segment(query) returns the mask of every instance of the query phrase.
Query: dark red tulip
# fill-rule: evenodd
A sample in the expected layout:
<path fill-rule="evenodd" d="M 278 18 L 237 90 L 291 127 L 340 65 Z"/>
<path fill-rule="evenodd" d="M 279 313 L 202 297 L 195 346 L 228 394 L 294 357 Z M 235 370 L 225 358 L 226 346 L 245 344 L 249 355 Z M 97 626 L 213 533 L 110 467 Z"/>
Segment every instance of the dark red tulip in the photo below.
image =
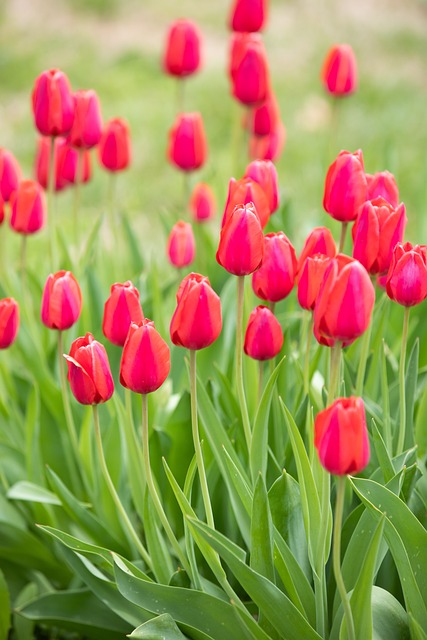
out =
<path fill-rule="evenodd" d="M 207 142 L 202 117 L 200 113 L 196 112 L 194 113 L 186 113 L 178 115 L 172 128 L 169 133 L 168 157 L 170 162 L 183 171 L 192 171 L 198 169 L 205 163 L 207 155 Z"/>
<path fill-rule="evenodd" d="M 323 64 L 321 75 L 322 81 L 326 90 L 335 97 L 342 97 L 352 94 L 357 88 L 357 72 L 356 59 L 353 51 L 350 45 L 346 44 L 339 44 L 333 46 L 328 52 Z"/>
<path fill-rule="evenodd" d="M 359 208 L 367 199 L 368 193 L 366 176 L 364 169 L 362 150 L 359 150 L 353 153 L 346 151 L 341 151 L 336 159 L 329 168 L 326 176 L 323 203 L 324 208 L 333 218 L 342 222 L 350 222 L 356 219 Z"/>
<path fill-rule="evenodd" d="M 123 346 L 126 340 L 131 322 L 138 324 L 145 318 L 141 307 L 139 291 L 129 280 L 124 283 L 116 283 L 111 286 L 110 296 L 105 303 L 102 326 L 102 330 L 105 337 L 114 344 L 119 346 Z"/>
<path fill-rule="evenodd" d="M 107 354 L 105 348 L 102 344 L 95 340 L 91 333 L 86 333 L 85 337 L 79 337 L 72 343 L 69 355 L 64 355 L 67 361 L 68 369 L 68 378 L 72 392 L 78 402 L 85 405 L 94 405 L 103 403 L 110 399 L 114 391 L 114 385 Z"/>
<path fill-rule="evenodd" d="M 0 300 L 0 349 L 8 348 L 15 340 L 18 332 L 19 324 L 19 307 L 17 302 L 12 298 L 8 297 Z"/>
<path fill-rule="evenodd" d="M 81 290 L 77 281 L 71 272 L 62 270 L 54 274 L 49 275 L 45 284 L 42 298 L 41 317 L 43 324 L 49 328 L 62 331 L 67 329 L 77 322 L 81 312 L 82 302 Z"/>
<path fill-rule="evenodd" d="M 120 171 L 125 169 L 129 166 L 131 159 L 131 155 L 130 134 L 129 127 L 126 121 L 120 118 L 115 118 L 106 123 L 103 130 L 101 139 L 98 146 L 98 154 L 99 160 L 102 166 L 109 171 L 114 172 Z"/>
<path fill-rule="evenodd" d="M 32 180 L 21 180 L 18 185 L 17 189 L 13 193 L 11 197 L 11 212 L 10 225 L 16 232 L 27 235 L 35 233 L 43 228 L 46 220 L 46 205 L 44 193 L 40 185 L 36 182 Z"/>
<path fill-rule="evenodd" d="M 386 285 L 386 290 L 389 297 L 393 300 L 404 306 L 408 307 L 416 305 L 422 302 L 427 296 L 427 258 L 426 253 L 427 247 L 424 245 L 414 245 L 406 241 L 406 244 L 399 243 L 394 247 L 392 259 L 387 276 Z"/>
<path fill-rule="evenodd" d="M 198 28 L 194 22 L 185 19 L 181 19 L 174 22 L 168 31 L 163 63 L 164 70 L 169 74 L 178 77 L 184 77 L 193 74 L 199 70 L 201 62 L 200 50 L 201 46 L 201 35 Z"/>
<path fill-rule="evenodd" d="M 74 97 L 67 76 L 61 71 L 57 69 L 51 69 L 42 73 L 36 79 L 32 95 L 32 105 L 35 124 L 40 133 L 45 136 L 65 136 L 70 130 L 74 121 L 75 104 Z"/>
<path fill-rule="evenodd" d="M 250 315 L 245 335 L 244 346 L 244 352 L 252 358 L 261 361 L 271 359 L 278 355 L 283 345 L 283 333 L 279 322 L 270 309 L 265 306 L 260 305 L 253 310 Z"/>
<path fill-rule="evenodd" d="M 226 221 L 221 230 L 219 245 L 216 255 L 217 262 L 222 266 L 230 273 L 237 276 L 248 275 L 257 270 L 261 265 L 264 253 L 264 239 L 260 222 L 254 206 L 251 203 L 246 205 L 236 206 L 232 214 Z"/>
<path fill-rule="evenodd" d="M 92 148 L 98 144 L 101 138 L 102 132 L 102 120 L 99 100 L 95 91 L 91 90 L 81 90 L 74 93 L 75 103 L 75 115 L 72 127 L 68 136 L 67 143 L 74 147 L 86 149 Z"/>
<path fill-rule="evenodd" d="M 252 287 L 256 295 L 260 298 L 267 301 L 276 302 L 281 300 L 288 296 L 293 288 L 295 280 L 297 261 L 294 248 L 285 234 L 281 231 L 276 233 L 270 233 L 264 236 L 264 254 L 262 263 L 260 268 L 252 274 Z"/>

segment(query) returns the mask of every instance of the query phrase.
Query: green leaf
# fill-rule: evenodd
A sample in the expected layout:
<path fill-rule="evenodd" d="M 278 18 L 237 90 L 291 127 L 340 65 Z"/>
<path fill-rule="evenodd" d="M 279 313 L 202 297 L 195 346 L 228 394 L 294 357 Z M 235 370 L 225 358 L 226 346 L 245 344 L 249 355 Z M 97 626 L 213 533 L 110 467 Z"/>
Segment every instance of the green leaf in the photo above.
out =
<path fill-rule="evenodd" d="M 92 226 L 91 230 L 86 234 L 85 239 L 85 243 L 83 247 L 80 259 L 80 266 L 81 270 L 86 270 L 91 267 L 94 261 L 96 253 L 96 250 L 99 245 L 99 233 L 103 220 L 103 213 L 96 218 L 96 219 Z"/>
<path fill-rule="evenodd" d="M 170 615 L 166 613 L 158 616 L 141 625 L 131 633 L 129 637 L 139 640 L 185 640 L 186 636 L 183 635 Z"/>
<path fill-rule="evenodd" d="M 28 481 L 20 481 L 13 485 L 8 491 L 7 496 L 9 499 L 57 505 L 61 505 L 61 502 L 56 495 L 45 488 Z"/>
<path fill-rule="evenodd" d="M 389 482 L 389 481 L 395 474 L 395 472 L 392 461 L 384 441 L 379 431 L 375 420 L 372 420 L 372 433 L 375 450 L 381 469 L 385 483 Z"/>
<path fill-rule="evenodd" d="M 132 270 L 135 274 L 139 274 L 144 269 L 144 263 L 140 249 L 140 243 L 138 239 L 138 235 L 133 228 L 127 215 L 122 215 L 121 218 L 122 226 L 126 241 L 126 245 L 129 250 L 129 254 L 132 264 Z"/>
<path fill-rule="evenodd" d="M 389 592 L 375 585 L 372 588 L 373 640 L 409 640 L 410 634 L 408 624 L 408 615 L 398 600 Z M 414 640 L 421 640 L 421 638 L 417 639 L 413 636 Z"/>
<path fill-rule="evenodd" d="M 48 548 L 44 545 L 32 534 L 11 524 L 0 522 L 0 557 L 7 559 L 13 557 L 16 564 L 23 567 L 41 571 L 50 577 L 60 577 L 68 574 L 50 552 Z"/>
<path fill-rule="evenodd" d="M 11 621 L 11 616 L 10 599 L 8 587 L 2 571 L 0 570 L 0 640 L 7 640 Z"/>
<path fill-rule="evenodd" d="M 251 525 L 251 542 L 250 565 L 254 570 L 267 578 L 275 584 L 275 574 L 273 560 L 273 543 L 272 522 L 268 499 L 267 491 L 261 473 L 256 483 L 254 492 Z"/>
<path fill-rule="evenodd" d="M 163 533 L 158 524 L 158 517 L 153 505 L 147 486 L 144 501 L 144 519 L 143 519 L 148 551 L 152 562 L 153 572 L 158 582 L 168 584 L 174 571 L 172 564 L 171 558 L 169 554 L 163 537 Z"/>

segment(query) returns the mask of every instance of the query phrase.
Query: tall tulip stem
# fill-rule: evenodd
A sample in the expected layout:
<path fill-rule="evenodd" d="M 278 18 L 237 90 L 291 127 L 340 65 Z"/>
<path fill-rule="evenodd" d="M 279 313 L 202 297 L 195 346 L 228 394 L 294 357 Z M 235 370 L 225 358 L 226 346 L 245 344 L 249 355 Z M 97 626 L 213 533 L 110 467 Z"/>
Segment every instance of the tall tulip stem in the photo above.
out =
<path fill-rule="evenodd" d="M 355 396 L 362 396 L 366 369 L 366 366 L 369 353 L 370 343 L 372 331 L 372 321 L 371 321 L 368 328 L 365 332 L 362 339 L 361 344 L 361 352 L 359 358 L 359 363 L 357 375 L 356 383 Z"/>
<path fill-rule="evenodd" d="M 54 186 L 56 177 L 55 176 L 55 138 L 50 136 L 49 164 L 48 167 L 48 174 L 47 205 L 49 220 L 50 259 L 52 272 L 56 270 L 56 263 L 57 259 L 56 254 L 56 242 L 55 238 L 56 230 L 56 224 L 54 206 Z"/>
<path fill-rule="evenodd" d="M 310 387 L 310 351 L 312 339 L 314 321 L 313 320 L 313 315 L 312 312 L 308 323 L 306 341 L 305 347 L 304 364 L 303 374 L 304 396 L 308 395 Z"/>
<path fill-rule="evenodd" d="M 348 224 L 347 222 L 342 222 L 341 225 L 341 231 L 338 249 L 338 253 L 342 253 L 344 249 Z"/>
<path fill-rule="evenodd" d="M 236 375 L 237 389 L 241 410 L 243 427 L 248 451 L 250 451 L 251 445 L 251 436 L 252 438 L 250 423 L 245 394 L 243 376 L 243 322 L 244 300 L 244 276 L 238 276 L 237 295 L 237 310 L 236 333 Z"/>
<path fill-rule="evenodd" d="M 401 340 L 401 347 L 399 367 L 399 385 L 400 407 L 400 414 L 398 438 L 396 454 L 398 455 L 403 452 L 405 438 L 406 426 L 406 400 L 405 377 L 405 371 L 406 355 L 408 334 L 409 320 L 410 307 L 405 307 L 404 312 L 403 326 Z"/>
<path fill-rule="evenodd" d="M 331 348 L 330 369 L 329 383 L 328 396 L 328 404 L 331 404 L 337 396 L 339 389 L 340 374 L 341 356 L 341 352 L 342 346 L 341 342 L 338 342 Z"/>
<path fill-rule="evenodd" d="M 356 640 L 353 617 L 350 603 L 341 571 L 341 533 L 344 504 L 346 476 L 337 476 L 336 489 L 335 515 L 333 537 L 333 569 L 338 591 L 342 601 L 344 613 L 347 625 L 347 636 L 348 640 Z"/>
<path fill-rule="evenodd" d="M 110 232 L 115 235 L 116 218 L 116 214 L 115 210 L 116 204 L 116 176 L 115 172 L 111 172 L 109 176 L 108 200 L 110 224 Z"/>
<path fill-rule="evenodd" d="M 83 183 L 84 171 L 84 149 L 78 149 L 77 152 L 76 178 L 75 182 L 74 191 L 73 215 L 74 219 L 74 240 L 78 248 L 79 224 L 79 214 L 81 195 L 81 184 Z"/>
<path fill-rule="evenodd" d="M 63 355 L 64 354 L 63 339 L 63 331 L 58 331 L 58 348 L 59 370 L 62 395 L 66 423 L 72 447 L 76 460 L 79 461 L 79 449 L 77 433 L 72 413 L 69 397 L 69 393 L 66 380 L 66 372 L 65 368 L 66 366 Z"/>

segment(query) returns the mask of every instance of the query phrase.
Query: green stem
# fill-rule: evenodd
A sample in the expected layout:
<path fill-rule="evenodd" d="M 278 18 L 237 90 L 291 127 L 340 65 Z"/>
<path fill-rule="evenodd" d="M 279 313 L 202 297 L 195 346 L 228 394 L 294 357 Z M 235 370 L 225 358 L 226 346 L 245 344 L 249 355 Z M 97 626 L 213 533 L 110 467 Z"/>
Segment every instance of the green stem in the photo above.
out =
<path fill-rule="evenodd" d="M 49 154 L 48 177 L 47 205 L 49 220 L 50 259 L 52 271 L 55 271 L 57 262 L 55 234 L 56 234 L 56 224 L 54 206 L 54 188 L 56 176 L 55 167 L 55 138 L 50 136 L 50 150 Z"/>
<path fill-rule="evenodd" d="M 401 340 L 401 347 L 399 367 L 399 385 L 400 407 L 400 412 L 399 429 L 396 456 L 403 452 L 406 427 L 406 400 L 405 377 L 405 366 L 407 345 L 409 320 L 410 307 L 405 307 L 402 333 Z"/>
<path fill-rule="evenodd" d="M 145 473 L 148 489 L 157 513 L 172 546 L 177 556 L 188 575 L 191 576 L 191 569 L 186 557 L 181 548 L 173 532 L 165 513 L 155 485 L 152 473 L 150 461 L 149 442 L 148 407 L 148 398 L 147 394 L 142 394 L 142 430 L 143 452 Z"/>
<path fill-rule="evenodd" d="M 341 231 L 340 238 L 339 242 L 338 253 L 342 253 L 344 249 L 345 243 L 346 235 L 348 224 L 347 222 L 342 222 L 341 225 Z"/>
<path fill-rule="evenodd" d="M 332 403 L 337 396 L 339 391 L 340 368 L 341 360 L 341 355 L 342 343 L 338 342 L 331 348 L 330 369 L 329 385 L 328 394 L 328 406 Z"/>
<path fill-rule="evenodd" d="M 124 524 L 130 537 L 134 543 L 137 549 L 147 566 L 151 569 L 152 567 L 150 556 L 142 543 L 131 522 L 117 492 L 115 488 L 108 470 L 103 449 L 99 423 L 98 409 L 97 405 L 93 405 L 93 412 L 96 446 L 97 444 L 98 455 L 102 473 L 112 498 L 122 519 L 122 524 Z"/>
<path fill-rule="evenodd" d="M 26 269 L 26 259 L 27 239 L 27 235 L 23 233 L 21 242 L 20 263 L 20 268 L 22 287 L 24 295 L 27 288 Z"/>
<path fill-rule="evenodd" d="M 324 571 L 322 571 L 322 575 L 318 576 L 315 572 L 313 576 L 315 599 L 316 621 L 316 630 L 321 638 L 326 638 L 326 605 L 325 607 L 326 599 L 326 586 L 324 578 Z"/>
<path fill-rule="evenodd" d="M 130 433 L 130 438 L 133 444 L 134 448 L 136 452 L 140 470 L 144 469 L 144 461 L 136 431 L 133 415 L 132 406 L 132 392 L 129 388 L 125 388 L 125 406 L 128 419 L 126 426 Z M 145 488 L 145 478 L 143 473 L 141 471 L 141 491 L 143 492 Z"/>
<path fill-rule="evenodd" d="M 313 329 L 313 314 L 311 313 L 307 329 L 306 343 L 304 361 L 303 377 L 304 391 L 304 396 L 308 395 L 310 387 L 310 351 L 312 339 Z"/>
<path fill-rule="evenodd" d="M 385 353 L 385 342 L 383 338 L 382 342 L 381 375 L 381 380 L 384 423 L 384 439 L 388 453 L 392 456 L 393 447 L 392 442 L 392 436 L 390 414 L 389 389 L 387 379 L 387 365 Z"/>
<path fill-rule="evenodd" d="M 359 363 L 357 376 L 356 383 L 355 396 L 362 396 L 366 369 L 366 366 L 369 353 L 370 343 L 372 331 L 372 321 L 371 321 L 368 328 L 363 335 L 361 347 L 361 352 L 359 358 Z"/>
<path fill-rule="evenodd" d="M 109 180 L 108 195 L 109 214 L 110 230 L 112 235 L 115 236 L 116 218 L 115 212 L 116 180 L 116 175 L 114 172 L 110 172 Z"/>
<path fill-rule="evenodd" d="M 79 214 L 81 195 L 81 183 L 83 183 L 84 171 L 84 149 L 77 149 L 77 158 L 76 175 L 74 191 L 73 216 L 74 220 L 74 240 L 76 244 L 76 247 L 78 247 L 79 228 Z"/>
<path fill-rule="evenodd" d="M 178 114 L 183 112 L 184 110 L 185 94 L 185 82 L 184 78 L 177 78 L 176 91 L 176 104 L 177 112 Z"/>
<path fill-rule="evenodd" d="M 236 375 L 237 389 L 242 416 L 242 420 L 245 438 L 247 446 L 249 452 L 251 448 L 251 429 L 245 394 L 243 376 L 243 322 L 244 300 L 244 276 L 237 276 L 237 311 L 236 334 Z"/>
<path fill-rule="evenodd" d="M 342 601 L 344 613 L 347 625 L 347 634 L 348 640 L 356 640 L 354 624 L 350 602 L 341 572 L 341 534 L 344 503 L 346 476 L 337 476 L 334 530 L 333 539 L 333 569 L 338 591 Z"/>

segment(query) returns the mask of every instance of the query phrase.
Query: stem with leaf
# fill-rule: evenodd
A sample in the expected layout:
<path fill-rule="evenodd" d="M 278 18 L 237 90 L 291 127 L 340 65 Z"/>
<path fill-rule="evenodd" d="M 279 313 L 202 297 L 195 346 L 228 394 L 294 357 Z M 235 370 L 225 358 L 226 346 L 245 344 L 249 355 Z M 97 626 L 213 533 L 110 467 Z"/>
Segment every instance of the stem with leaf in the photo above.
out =
<path fill-rule="evenodd" d="M 55 175 L 55 138 L 50 136 L 49 162 L 48 171 L 47 210 L 48 208 L 49 224 L 50 258 L 52 271 L 56 270 L 55 268 L 57 260 L 56 251 L 56 243 L 55 239 L 56 227 L 54 204 L 54 188 L 56 176 Z"/>

